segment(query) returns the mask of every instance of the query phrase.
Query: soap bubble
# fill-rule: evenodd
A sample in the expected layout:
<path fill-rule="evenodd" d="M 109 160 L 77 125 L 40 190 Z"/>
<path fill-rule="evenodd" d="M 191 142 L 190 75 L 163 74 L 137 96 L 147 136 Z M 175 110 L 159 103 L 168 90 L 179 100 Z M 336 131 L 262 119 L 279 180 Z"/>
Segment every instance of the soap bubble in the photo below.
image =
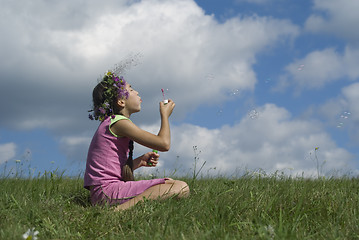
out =
<path fill-rule="evenodd" d="M 167 88 L 161 88 L 161 93 L 163 102 L 165 100 L 167 100 L 171 98 L 169 89 Z"/>
<path fill-rule="evenodd" d="M 230 91 L 230 96 L 240 95 L 239 94 L 239 89 L 234 89 Z"/>
<path fill-rule="evenodd" d="M 259 115 L 258 111 L 255 109 L 253 109 L 249 111 L 248 114 L 249 118 L 253 119 L 257 119 Z"/>
<path fill-rule="evenodd" d="M 340 118 L 344 119 L 348 119 L 351 115 L 351 113 L 347 111 L 344 111 L 340 116 Z"/>
<path fill-rule="evenodd" d="M 304 68 L 304 64 L 300 64 L 302 65 L 299 65 L 297 69 L 298 71 L 302 71 Z"/>
<path fill-rule="evenodd" d="M 341 113 L 339 119 L 340 117 L 340 120 L 338 124 L 337 123 L 337 128 L 342 128 L 345 124 L 346 120 L 347 122 L 350 116 L 351 116 L 351 112 L 347 111 L 343 111 L 345 112 Z"/>
<path fill-rule="evenodd" d="M 165 96 L 169 96 L 168 95 L 170 92 L 169 88 L 163 88 L 163 93 Z"/>

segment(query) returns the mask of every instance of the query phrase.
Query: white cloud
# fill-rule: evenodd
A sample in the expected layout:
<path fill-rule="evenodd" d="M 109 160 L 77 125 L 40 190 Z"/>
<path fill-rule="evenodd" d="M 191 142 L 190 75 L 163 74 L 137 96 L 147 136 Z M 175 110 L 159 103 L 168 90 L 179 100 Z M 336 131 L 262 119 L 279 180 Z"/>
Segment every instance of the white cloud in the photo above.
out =
<path fill-rule="evenodd" d="M 87 154 L 87 153 L 92 137 L 88 136 L 83 136 L 75 135 L 73 136 L 65 136 L 60 139 L 59 144 L 61 151 L 64 152 L 67 158 L 70 159 L 80 162 L 86 162 Z"/>
<path fill-rule="evenodd" d="M 359 32 L 356 30 L 359 23 L 359 15 L 357 14 L 357 10 L 359 7 L 359 2 L 354 0 L 344 0 L 340 1 L 334 0 L 314 0 L 314 10 L 317 10 L 317 13 L 311 15 L 307 20 L 305 24 L 305 28 L 309 31 L 320 33 L 325 33 L 334 34 L 349 41 L 353 43 L 358 41 L 359 37 Z"/>
<path fill-rule="evenodd" d="M 11 143 L 0 144 L 0 165 L 5 162 L 10 160 L 15 157 L 16 151 L 16 144 L 11 142 Z"/>
<path fill-rule="evenodd" d="M 342 92 L 347 102 L 348 108 L 348 109 L 353 115 L 353 119 L 357 121 L 359 121 L 359 104 L 358 106 L 359 98 L 359 83 L 354 83 L 350 85 L 344 88 L 343 88 Z"/>
<path fill-rule="evenodd" d="M 313 121 L 292 119 L 289 112 L 272 104 L 268 104 L 258 109 L 259 117 L 255 119 L 245 117 L 238 124 L 231 126 L 223 126 L 217 129 L 208 129 L 204 127 L 188 124 L 172 127 L 172 147 L 169 153 L 163 153 L 160 166 L 165 169 L 167 173 L 172 172 L 177 168 L 187 173 L 192 172 L 188 169 L 193 169 L 195 153 L 192 146 L 197 146 L 197 154 L 200 151 L 197 169 L 206 161 L 205 167 L 201 173 L 233 175 L 246 169 L 251 171 L 261 169 L 269 174 L 277 171 L 295 175 L 316 176 L 318 170 L 314 152 L 317 154 L 320 174 L 329 174 L 339 170 L 345 173 L 352 167 L 352 155 L 347 151 L 337 146 L 331 138 L 318 123 Z M 154 133 L 158 127 L 154 126 L 145 126 Z M 136 152 L 142 153 L 145 149 L 137 147 Z M 320 148 L 315 152 L 316 147 Z"/>
<path fill-rule="evenodd" d="M 342 62 L 338 53 L 333 49 L 326 49 L 322 51 L 315 51 L 308 54 L 304 59 L 298 60 L 293 63 L 289 64 L 286 69 L 292 76 L 296 84 L 301 88 L 307 89 L 318 88 L 325 86 L 329 82 L 339 79 L 344 73 Z"/>
<path fill-rule="evenodd" d="M 318 89 L 324 87 L 332 82 L 343 80 L 357 80 L 359 76 L 359 71 L 356 64 L 359 60 L 359 49 L 347 46 L 342 54 L 333 48 L 329 48 L 322 50 L 317 50 L 308 54 L 302 59 L 296 60 L 285 67 L 287 74 L 282 76 L 279 84 L 278 89 L 283 89 L 289 85 L 291 81 L 301 90 L 306 89 Z"/>
<path fill-rule="evenodd" d="M 359 120 L 359 108 L 358 104 L 359 98 L 359 83 L 358 82 L 347 85 L 341 89 L 337 96 L 329 99 L 323 104 L 313 107 L 312 111 L 308 114 L 313 118 L 317 118 L 318 117 L 322 119 L 323 123 L 327 125 L 331 129 L 336 131 L 336 132 L 349 135 L 350 143 L 347 145 L 354 146 L 359 145 L 359 132 L 358 128 Z"/>
<path fill-rule="evenodd" d="M 5 33 L 0 39 L 1 62 L 0 69 L 0 109 L 5 112 L 0 121 L 1 126 L 25 129 L 44 128 L 51 129 L 56 135 L 61 149 L 69 159 L 84 159 L 92 136 L 88 129 L 95 130 L 98 124 L 87 120 L 87 110 L 91 108 L 91 92 L 99 75 L 131 53 L 141 53 L 141 63 L 128 71 L 126 77 L 140 93 L 143 100 L 143 110 L 140 117 L 134 116 L 136 123 L 157 133 L 159 125 L 152 125 L 158 118 L 158 103 L 161 99 L 161 87 L 170 89 L 169 97 L 176 101 L 176 110 L 171 118 L 177 120 L 204 104 L 215 104 L 226 101 L 230 90 L 253 91 L 257 83 L 256 74 L 253 69 L 257 55 L 274 46 L 295 38 L 299 33 L 299 28 L 288 21 L 265 17 L 235 17 L 220 23 L 212 16 L 207 15 L 191 0 L 108 1 L 104 3 L 90 0 L 53 2 L 36 0 L 30 1 L 7 1 L 0 10 L 0 15 L 7 20 L 0 23 L 1 32 Z M 243 118 L 239 123 L 232 126 L 219 126 L 216 130 L 188 124 L 172 127 L 173 147 L 169 153 L 164 153 L 160 166 L 169 171 L 179 166 L 185 171 L 193 166 L 194 151 L 192 146 L 198 146 L 200 162 L 207 161 L 205 172 L 214 167 L 227 174 L 231 174 L 238 168 L 264 169 L 269 172 L 286 169 L 297 175 L 304 171 L 308 174 L 316 174 L 315 162 L 310 157 L 314 148 L 319 147 L 318 156 L 321 161 L 325 161 L 324 170 L 343 169 L 350 165 L 352 156 L 345 150 L 338 147 L 316 122 L 292 119 L 288 110 L 269 104 L 257 109 L 261 113 L 257 119 Z M 288 84 L 292 78 L 300 89 L 319 88 L 342 78 L 356 80 L 359 75 L 359 52 L 352 40 L 342 53 L 334 48 L 314 51 L 288 65 L 286 69 L 287 75 L 282 77 L 284 83 Z M 328 14 L 326 18 L 319 14 L 309 17 L 305 28 L 310 31 L 337 34 L 351 40 L 358 39 L 357 32 L 343 26 L 357 26 L 354 1 L 345 1 L 341 7 L 335 0 L 315 1 L 315 8 Z M 358 89 L 355 84 L 343 90 L 337 110 L 345 106 L 353 113 L 357 111 L 355 103 L 358 99 L 353 89 Z M 247 1 L 255 3 L 264 3 L 269 1 L 257 0 Z M 300 72 L 297 67 L 303 64 L 304 68 Z"/>
<path fill-rule="evenodd" d="M 341 80 L 357 80 L 359 76 L 359 71 L 357 65 L 359 58 L 359 50 L 358 46 L 359 34 L 355 29 L 359 22 L 359 15 L 355 12 L 359 6 L 359 2 L 350 0 L 339 1 L 333 0 L 315 0 L 313 9 L 316 11 L 307 19 L 304 30 L 310 31 L 317 34 L 321 34 L 325 33 L 338 36 L 346 40 L 346 45 L 344 51 L 339 50 L 334 47 L 328 48 L 321 50 L 315 50 L 307 54 L 304 58 L 295 60 L 285 68 L 286 74 L 281 76 L 276 90 L 282 90 L 287 88 L 292 82 L 296 87 L 299 92 L 306 89 L 319 89 L 324 87 L 333 82 Z"/>
<path fill-rule="evenodd" d="M 86 112 L 91 106 L 91 92 L 98 76 L 130 53 L 141 53 L 141 63 L 129 71 L 126 77 L 140 93 L 144 100 L 142 113 L 137 122 L 156 133 L 158 125 L 153 125 L 158 115 L 153 113 L 161 96 L 160 88 L 170 88 L 169 96 L 176 101 L 176 110 L 172 116 L 174 120 L 183 118 L 189 112 L 204 104 L 222 102 L 228 99 L 228 90 L 253 91 L 257 81 L 253 68 L 258 54 L 277 44 L 295 38 L 299 32 L 299 28 L 288 21 L 262 17 L 235 17 L 220 23 L 212 16 L 205 15 L 203 10 L 190 0 L 170 1 L 151 0 L 147 1 L 112 1 L 105 5 L 90 1 L 51 3 L 40 1 L 24 4 L 21 11 L 17 12 L 16 2 L 2 7 L 1 13 L 12 21 L 0 23 L 1 31 L 8 33 L 0 39 L 3 62 L 1 69 L 0 98 L 0 107 L 8 113 L 1 121 L 2 126 L 12 125 L 26 130 L 41 127 L 51 129 L 59 135 L 59 146 L 70 159 L 85 159 L 92 133 L 86 134 L 87 129 L 95 129 L 97 124 L 86 120 Z M 317 153 L 320 161 L 325 161 L 323 171 L 342 170 L 350 167 L 352 157 L 349 152 L 337 146 L 317 122 L 293 119 L 288 110 L 268 104 L 257 109 L 260 114 L 257 119 L 243 118 L 238 124 L 210 129 L 190 123 L 172 127 L 173 142 L 171 152 L 163 154 L 163 162 L 159 165 L 168 172 L 180 166 L 183 172 L 193 168 L 194 154 L 193 146 L 198 146 L 200 166 L 206 160 L 204 172 L 219 172 L 232 175 L 238 169 L 262 169 L 268 172 L 285 170 L 295 174 L 315 175 L 317 170 L 313 157 L 313 148 L 320 147 Z M 285 80 L 293 79 L 300 89 L 321 88 L 332 82 L 345 78 L 356 80 L 359 76 L 357 65 L 359 61 L 359 50 L 352 44 L 342 52 L 332 48 L 314 51 L 288 65 Z M 306 30 L 340 34 L 349 39 L 358 39 L 357 33 L 342 26 L 353 26 L 357 18 L 353 15 L 354 3 L 346 0 L 341 8 L 335 1 L 315 1 L 316 9 L 328 12 L 328 18 L 314 14 L 306 23 Z M 354 84 L 343 90 L 338 110 L 344 106 L 353 113 L 352 121 L 357 120 L 358 87 Z M 51 15 L 48 10 L 54 7 L 60 10 Z M 304 65 L 303 70 L 298 70 L 299 65 Z M 251 1 L 259 4 L 266 1 Z M 137 147 L 135 152 L 140 152 L 141 148 Z M 347 8 L 348 14 L 341 13 Z"/>
<path fill-rule="evenodd" d="M 270 3 L 270 0 L 235 0 L 236 3 L 240 3 L 245 2 L 257 4 L 266 4 Z"/>
<path fill-rule="evenodd" d="M 1 66 L 0 107 L 8 114 L 2 118 L 1 125 L 27 129 L 41 126 L 66 134 L 88 129 L 89 122 L 77 127 L 78 119 L 84 118 L 91 103 L 90 95 L 98 76 L 130 53 L 141 53 L 143 57 L 141 65 L 137 66 L 127 74 L 127 78 L 141 94 L 144 101 L 143 111 L 147 122 L 154 122 L 153 108 L 161 98 L 160 88 L 177 89 L 169 96 L 177 102 L 177 116 L 182 117 L 203 103 L 224 101 L 228 97 L 226 91 L 233 89 L 253 91 L 256 81 L 256 76 L 252 68 L 257 53 L 286 39 L 296 37 L 299 28 L 287 21 L 261 17 L 233 18 L 219 24 L 213 16 L 209 16 L 191 0 L 169 1 L 152 0 L 150 1 L 133 1 L 129 3 L 112 1 L 104 5 L 95 3 L 63 1 L 59 3 L 36 1 L 22 5 L 20 12 L 17 3 L 9 3 L 3 6 L 0 11 L 8 21 L 0 24 L 1 31 L 5 33 L 0 42 L 4 65 Z M 50 15 L 48 9 L 57 8 L 59 10 Z M 74 25 L 69 24 L 69 19 L 74 19 Z M 207 78 L 207 74 L 213 74 L 214 78 Z M 20 120 L 13 121 L 14 116 Z"/>

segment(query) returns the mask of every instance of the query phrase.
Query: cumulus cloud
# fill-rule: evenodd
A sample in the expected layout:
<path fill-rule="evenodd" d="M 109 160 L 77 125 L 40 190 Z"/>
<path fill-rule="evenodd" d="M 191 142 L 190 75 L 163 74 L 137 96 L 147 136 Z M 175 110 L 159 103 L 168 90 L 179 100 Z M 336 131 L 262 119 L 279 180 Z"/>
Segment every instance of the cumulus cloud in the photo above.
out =
<path fill-rule="evenodd" d="M 0 144 L 0 165 L 5 162 L 10 160 L 14 158 L 16 153 L 16 149 L 17 147 L 15 143 L 11 142 L 11 143 Z"/>
<path fill-rule="evenodd" d="M 359 6 L 359 2 L 348 0 L 343 1 L 327 0 L 315 0 L 313 9 L 316 11 L 306 21 L 304 29 L 315 34 L 321 34 L 326 33 L 332 35 L 338 36 L 347 42 L 343 51 L 337 48 L 337 46 L 330 47 L 320 50 L 315 50 L 307 54 L 304 58 L 296 60 L 286 66 L 285 69 L 286 74 L 282 75 L 276 90 L 281 90 L 285 89 L 292 84 L 296 86 L 298 92 L 307 89 L 319 89 L 325 87 L 333 82 L 343 80 L 357 80 L 359 76 L 359 71 L 356 63 L 359 61 L 359 47 L 357 43 L 359 38 L 358 31 L 354 30 L 359 23 L 359 15 L 355 12 Z"/>
<path fill-rule="evenodd" d="M 170 89 L 168 96 L 176 101 L 176 109 L 171 119 L 178 123 L 189 113 L 204 105 L 223 103 L 229 98 L 228 91 L 235 89 L 240 93 L 254 91 L 257 81 L 253 67 L 256 63 L 256 56 L 272 47 L 292 40 L 299 35 L 299 28 L 290 21 L 258 16 L 244 17 L 238 16 L 219 22 L 212 16 L 208 15 L 192 0 L 107 1 L 106 4 L 92 0 L 50 2 L 36 0 L 32 1 L 9 1 L 0 9 L 0 13 L 6 21 L 0 22 L 0 29 L 4 33 L 0 39 L 0 57 L 3 63 L 0 67 L 0 108 L 4 114 L 0 120 L 1 126 L 19 129 L 47 128 L 56 136 L 60 148 L 69 159 L 83 161 L 86 157 L 89 142 L 99 123 L 86 120 L 87 112 L 91 107 L 91 92 L 99 76 L 114 64 L 124 59 L 131 62 L 133 66 L 125 75 L 144 100 L 141 113 L 132 120 L 155 134 L 158 130 L 158 103 L 161 99 L 161 88 Z M 285 109 L 273 104 L 267 104 L 256 109 L 259 114 L 257 118 L 242 117 L 233 125 L 218 126 L 214 129 L 188 123 L 173 125 L 172 130 L 172 148 L 170 152 L 161 154 L 160 169 L 169 172 L 178 170 L 187 173 L 194 169 L 194 156 L 198 160 L 197 169 L 206 161 L 203 173 L 232 175 L 244 169 L 262 169 L 267 172 L 283 171 L 294 174 L 316 175 L 318 170 L 315 155 L 319 158 L 322 173 L 351 168 L 353 156 L 335 143 L 318 122 L 311 120 L 296 119 Z M 356 64 L 359 60 L 359 51 L 353 42 L 342 53 L 334 47 L 314 51 L 288 65 L 282 78 L 282 85 L 294 83 L 299 89 L 317 89 L 343 78 L 357 80 L 359 72 Z M 357 39 L 357 33 L 343 28 L 356 22 L 354 1 L 345 1 L 340 4 L 332 0 L 314 1 L 318 13 L 309 17 L 304 29 L 312 32 L 337 34 L 349 39 Z M 359 116 L 357 106 L 359 86 L 354 84 L 343 89 L 341 96 L 322 107 L 322 111 L 346 108 L 353 113 L 353 122 Z M 5 149 L 4 159 L 11 159 L 14 155 L 15 144 L 0 145 L 0 152 Z M 136 154 L 149 150 L 137 145 Z M 267 3 L 262 0 L 245 0 L 254 3 Z M 149 168 L 143 171 L 153 171 Z"/>
<path fill-rule="evenodd" d="M 67 158 L 75 160 L 81 162 L 85 162 L 86 160 L 87 155 L 87 151 L 91 141 L 91 137 L 87 136 L 83 136 L 77 135 L 71 136 L 67 135 L 67 136 L 62 137 L 59 142 L 60 149 L 65 153 Z"/>
<path fill-rule="evenodd" d="M 317 176 L 317 174 L 331 174 L 337 171 L 348 173 L 353 166 L 353 156 L 346 150 L 337 146 L 330 136 L 324 132 L 320 123 L 315 121 L 293 119 L 288 111 L 273 104 L 267 104 L 257 109 L 259 113 L 258 118 L 243 117 L 239 123 L 232 126 L 226 125 L 216 130 L 190 124 L 172 127 L 172 147 L 169 153 L 163 153 L 160 165 L 167 173 L 181 170 L 188 174 L 194 169 L 194 157 L 198 157 L 197 170 L 206 162 L 201 174 L 222 174 L 228 176 L 233 176 L 246 170 L 252 171 L 260 169 L 269 174 L 277 171 L 294 175 Z M 146 129 L 154 133 L 159 130 L 156 126 L 142 126 Z M 147 150 L 138 146 L 135 151 L 140 152 Z M 196 145 L 196 150 L 192 149 Z"/>
<path fill-rule="evenodd" d="M 176 110 L 172 119 L 182 120 L 189 113 L 203 104 L 215 104 L 228 100 L 228 91 L 235 89 L 241 92 L 254 90 L 257 81 L 253 66 L 256 62 L 256 55 L 266 49 L 293 39 L 298 35 L 300 29 L 289 21 L 263 17 L 235 17 L 220 23 L 213 16 L 207 15 L 193 0 L 108 1 L 104 4 L 97 1 L 72 1 L 50 2 L 35 0 L 30 2 L 26 1 L 7 2 L 0 10 L 0 14 L 6 21 L 1 21 L 0 56 L 3 63 L 0 67 L 0 108 L 3 113 L 0 122 L 2 127 L 24 130 L 43 128 L 49 129 L 58 141 L 61 150 L 71 159 L 84 159 L 90 136 L 88 129 L 96 129 L 98 123 L 87 120 L 87 112 L 91 107 L 91 94 L 99 76 L 119 61 L 139 55 L 140 59 L 124 76 L 140 93 L 143 100 L 141 118 L 136 119 L 139 124 L 152 124 L 158 119 L 153 112 L 158 110 L 158 103 L 161 99 L 161 88 L 171 89 L 169 97 L 176 101 Z"/>
<path fill-rule="evenodd" d="M 0 11 L 10 21 L 3 22 L 0 26 L 4 35 L 1 40 L 2 57 L 5 64 L 1 66 L 1 82 L 0 107 L 9 113 L 0 120 L 3 125 L 23 129 L 46 127 L 55 130 L 67 128 L 69 133 L 74 131 L 74 123 L 86 115 L 86 111 L 90 108 L 90 96 L 97 77 L 124 57 L 133 52 L 140 52 L 143 56 L 142 64 L 128 74 L 128 78 L 143 95 L 145 112 L 147 121 L 155 121 L 149 114 L 152 110 L 147 106 L 152 106 L 161 98 L 154 92 L 163 87 L 175 90 L 170 97 L 174 98 L 178 104 L 178 115 L 183 117 L 189 111 L 217 96 L 215 101 L 223 101 L 228 97 L 224 93 L 227 89 L 253 90 L 256 82 L 256 77 L 252 68 L 257 53 L 269 46 L 277 43 L 279 39 L 295 37 L 298 33 L 298 28 L 290 22 L 261 17 L 233 18 L 221 24 L 216 21 L 213 16 L 209 16 L 191 0 L 173 1 L 151 0 L 153 1 L 111 1 L 108 6 L 93 3 L 63 1 L 55 4 L 57 11 L 52 14 L 47 10 L 54 7 L 50 2 L 37 1 L 23 4 L 19 11 L 18 2 L 6 4 Z M 208 73 L 215 74 L 215 78 L 210 79 L 205 77 Z M 12 121 L 19 113 L 22 117 L 17 122 Z M 69 23 L 69 19 L 74 19 L 74 25 Z M 89 128 L 89 124 L 84 124 L 83 128 Z"/>
<path fill-rule="evenodd" d="M 359 23 L 359 17 L 356 10 L 359 8 L 359 1 L 347 0 L 340 1 L 332 0 L 314 0 L 314 10 L 316 10 L 316 13 L 312 14 L 307 20 L 305 24 L 305 29 L 312 32 L 321 33 L 325 33 L 334 34 L 341 38 L 344 38 L 354 44 L 358 41 L 359 37 L 358 31 L 355 31 Z"/>
<path fill-rule="evenodd" d="M 326 101 L 327 102 L 318 107 L 318 113 L 327 120 L 332 127 L 336 127 L 341 131 L 348 132 L 351 139 L 351 145 L 355 145 L 355 146 L 359 144 L 359 132 L 358 128 L 359 120 L 359 108 L 358 104 L 359 98 L 359 83 L 353 83 L 348 85 L 341 89 L 341 92 L 335 97 Z"/>
<path fill-rule="evenodd" d="M 235 0 L 236 3 L 242 3 L 244 2 L 256 4 L 267 4 L 271 2 L 268 0 Z"/>
<path fill-rule="evenodd" d="M 296 60 L 285 67 L 286 74 L 282 75 L 276 90 L 283 90 L 291 84 L 295 85 L 298 91 L 309 89 L 319 89 L 325 87 L 329 84 L 336 81 L 350 80 L 353 81 L 358 79 L 359 75 L 359 71 L 355 63 L 359 61 L 359 49 L 354 47 L 347 46 L 342 54 L 334 48 L 329 48 L 322 50 L 317 50 L 308 54 L 302 59 Z"/>

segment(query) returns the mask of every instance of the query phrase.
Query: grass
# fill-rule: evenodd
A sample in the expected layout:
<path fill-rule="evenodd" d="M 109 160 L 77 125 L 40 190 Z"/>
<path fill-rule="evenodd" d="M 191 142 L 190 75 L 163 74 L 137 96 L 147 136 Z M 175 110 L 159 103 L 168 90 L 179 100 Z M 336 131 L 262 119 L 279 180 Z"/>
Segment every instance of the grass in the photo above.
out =
<path fill-rule="evenodd" d="M 115 212 L 110 207 L 91 206 L 89 202 L 89 192 L 82 187 L 83 183 L 82 178 L 71 178 L 53 173 L 32 179 L 0 178 L 0 239 L 22 239 L 22 234 L 32 227 L 39 231 L 38 239 L 359 239 L 359 179 L 355 178 L 308 179 L 279 176 L 262 177 L 258 176 L 246 176 L 236 179 L 215 178 L 189 179 L 181 179 L 189 183 L 192 195 L 186 199 L 171 199 L 163 201 L 146 201 L 124 212 Z"/>

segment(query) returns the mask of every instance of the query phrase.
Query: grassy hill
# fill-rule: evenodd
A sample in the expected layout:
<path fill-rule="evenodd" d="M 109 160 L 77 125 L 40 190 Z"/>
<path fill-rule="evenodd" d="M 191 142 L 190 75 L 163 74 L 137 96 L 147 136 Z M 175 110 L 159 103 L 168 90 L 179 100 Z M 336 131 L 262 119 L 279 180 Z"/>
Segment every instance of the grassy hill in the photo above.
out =
<path fill-rule="evenodd" d="M 264 177 L 260 176 L 246 176 L 236 179 L 215 178 L 189 179 L 180 179 L 189 183 L 191 190 L 191 197 L 182 200 L 172 199 L 161 201 L 146 201 L 137 205 L 133 208 L 122 212 L 114 212 L 112 208 L 107 207 L 91 206 L 88 199 L 90 193 L 82 187 L 84 181 L 80 178 L 69 178 L 51 173 L 32 179 L 0 178 L 0 239 L 22 239 L 22 235 L 29 229 L 34 227 L 38 232 L 37 239 L 359 239 L 359 180 L 355 178 L 310 179 L 279 176 Z"/>

